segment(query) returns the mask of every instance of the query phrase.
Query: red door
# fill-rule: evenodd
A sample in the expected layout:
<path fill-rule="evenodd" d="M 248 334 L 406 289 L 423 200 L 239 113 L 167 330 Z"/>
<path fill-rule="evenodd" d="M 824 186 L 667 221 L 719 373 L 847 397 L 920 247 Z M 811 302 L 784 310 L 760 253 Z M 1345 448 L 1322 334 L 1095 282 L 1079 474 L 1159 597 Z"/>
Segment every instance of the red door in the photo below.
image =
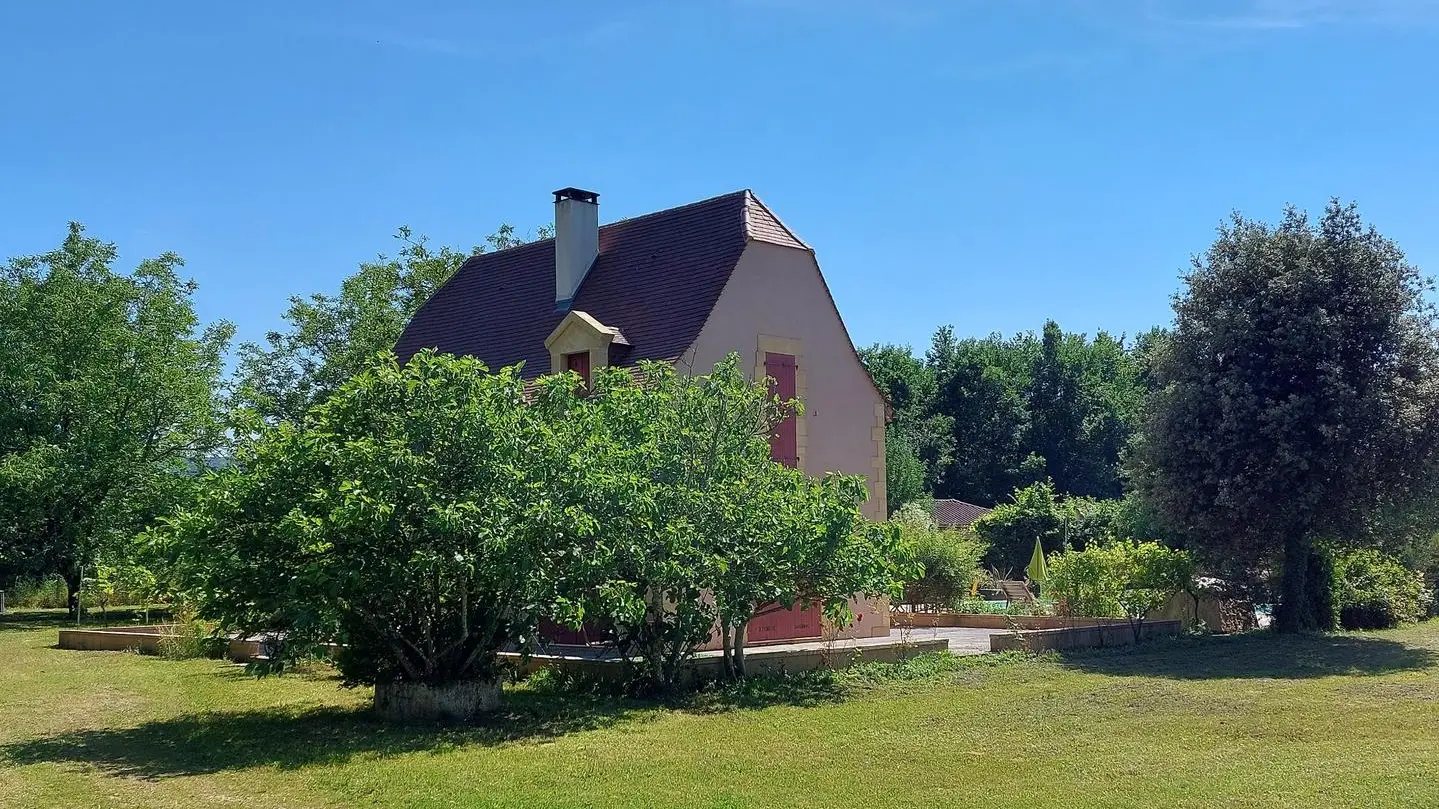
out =
<path fill-rule="evenodd" d="M 765 352 L 765 373 L 770 379 L 770 394 L 785 402 L 796 398 L 796 361 L 793 355 Z M 798 466 L 797 433 L 796 417 L 792 414 L 778 425 L 770 440 L 771 456 L 773 460 L 791 468 Z"/>
<path fill-rule="evenodd" d="M 566 370 L 575 372 L 580 376 L 586 387 L 588 387 L 590 382 L 590 359 L 588 351 L 571 353 L 566 355 Z"/>
<path fill-rule="evenodd" d="M 821 612 L 817 604 L 802 602 L 787 610 L 780 609 L 761 616 L 752 620 L 747 626 L 747 641 L 752 643 L 756 642 L 821 637 Z"/>

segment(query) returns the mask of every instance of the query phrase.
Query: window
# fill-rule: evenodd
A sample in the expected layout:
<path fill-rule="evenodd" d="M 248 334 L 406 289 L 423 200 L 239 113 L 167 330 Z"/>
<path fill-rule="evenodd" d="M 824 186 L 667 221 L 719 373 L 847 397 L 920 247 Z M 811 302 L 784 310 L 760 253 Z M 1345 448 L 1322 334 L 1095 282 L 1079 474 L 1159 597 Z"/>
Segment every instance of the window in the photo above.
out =
<path fill-rule="evenodd" d="M 796 361 L 794 355 L 766 352 L 764 356 L 765 360 L 765 373 L 770 379 L 770 393 L 785 402 L 796 398 Z M 773 460 L 791 468 L 797 467 L 799 463 L 797 444 L 797 424 L 795 415 L 791 413 L 776 429 L 770 440 L 771 456 Z"/>
<path fill-rule="evenodd" d="M 588 350 L 580 352 L 570 353 L 565 355 L 565 366 L 566 370 L 576 372 L 581 378 L 585 386 L 588 387 L 590 383 L 590 358 Z"/>

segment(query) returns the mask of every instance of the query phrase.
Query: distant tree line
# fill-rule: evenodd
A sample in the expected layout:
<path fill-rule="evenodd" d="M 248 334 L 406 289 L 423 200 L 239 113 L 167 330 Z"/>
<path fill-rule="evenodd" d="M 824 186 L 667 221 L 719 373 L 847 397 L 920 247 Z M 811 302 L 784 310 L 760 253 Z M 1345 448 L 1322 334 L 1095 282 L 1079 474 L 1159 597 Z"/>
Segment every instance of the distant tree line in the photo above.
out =
<path fill-rule="evenodd" d="M 955 338 L 952 326 L 939 327 L 922 359 L 907 346 L 888 344 L 862 349 L 861 356 L 895 411 L 888 435 L 890 510 L 922 494 L 992 506 L 1008 501 L 1015 490 L 1048 479 L 1061 494 L 1114 499 L 1123 494 L 1121 458 L 1138 424 L 1147 391 L 1143 361 L 1160 332 L 1149 332 L 1132 341 L 1100 330 L 1094 337 L 1063 331 L 1055 321 L 1047 321 L 1039 333 L 1022 333 L 1011 337 Z"/>

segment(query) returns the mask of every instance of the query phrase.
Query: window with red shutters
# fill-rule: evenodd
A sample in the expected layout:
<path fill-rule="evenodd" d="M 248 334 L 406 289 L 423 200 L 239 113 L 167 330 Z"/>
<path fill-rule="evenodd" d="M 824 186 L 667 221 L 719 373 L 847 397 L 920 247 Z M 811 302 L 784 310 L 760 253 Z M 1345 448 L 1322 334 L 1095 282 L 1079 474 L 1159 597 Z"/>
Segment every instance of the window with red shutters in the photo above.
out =
<path fill-rule="evenodd" d="M 765 373 L 770 379 L 770 393 L 784 402 L 796 398 L 796 361 L 793 355 L 765 352 Z M 799 463 L 797 444 L 797 418 L 792 414 L 778 425 L 770 440 L 771 454 L 772 459 L 789 467 L 797 467 Z"/>
<path fill-rule="evenodd" d="M 566 370 L 576 372 L 582 379 L 587 388 L 590 382 L 590 360 L 588 351 L 565 354 Z"/>

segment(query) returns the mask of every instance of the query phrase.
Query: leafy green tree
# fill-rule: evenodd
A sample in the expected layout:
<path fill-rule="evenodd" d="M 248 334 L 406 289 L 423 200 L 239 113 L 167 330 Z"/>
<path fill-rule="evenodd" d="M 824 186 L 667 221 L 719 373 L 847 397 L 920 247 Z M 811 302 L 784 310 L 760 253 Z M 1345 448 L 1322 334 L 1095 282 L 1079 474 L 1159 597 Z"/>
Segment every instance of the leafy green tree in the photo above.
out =
<path fill-rule="evenodd" d="M 0 502 L 0 573 L 59 574 L 66 582 L 72 611 L 84 578 L 100 564 L 116 564 L 143 523 L 181 498 L 188 479 L 223 440 L 217 387 L 232 327 L 225 322 L 202 327 L 190 300 L 196 285 L 179 277 L 180 257 L 170 252 L 141 262 L 131 273 L 117 272 L 115 245 L 86 236 L 81 225 L 72 223 L 61 248 L 41 255 L 13 259 L 0 270 Z"/>
<path fill-rule="evenodd" d="M 1197 257 L 1174 304 L 1176 319 L 1172 333 L 1155 348 L 1152 366 L 1155 390 L 1135 460 L 1136 478 L 1154 509 L 1210 565 L 1248 573 L 1281 568 L 1275 627 L 1284 632 L 1332 626 L 1321 541 L 1360 542 L 1367 521 L 1429 494 L 1439 423 L 1439 345 L 1426 282 L 1394 243 L 1364 225 L 1354 206 L 1333 201 L 1317 221 L 1290 207 L 1277 227 L 1234 216 L 1204 256 Z"/>
<path fill-rule="evenodd" d="M 1012 502 L 1001 504 L 975 522 L 973 529 L 990 547 L 983 561 L 1000 576 L 1008 576 L 1024 569 L 1037 538 L 1046 554 L 1055 553 L 1065 548 L 1065 522 L 1052 484 L 1046 481 L 1014 491 Z"/>
<path fill-rule="evenodd" d="M 984 505 L 999 503 L 1016 488 L 1044 479 L 1042 460 L 1038 467 L 1025 446 L 1029 417 L 1023 392 L 1027 379 L 1032 340 L 1005 341 L 996 334 L 983 340 L 956 340 L 950 327 L 942 327 L 935 335 L 925 361 L 937 379 L 936 411 L 950 418 L 953 461 L 943 468 L 933 494 L 937 497 L 956 498 Z"/>
<path fill-rule="evenodd" d="M 1170 548 L 1156 543 L 1118 542 L 1108 548 L 1116 574 L 1124 582 L 1117 598 L 1133 629 L 1135 638 L 1139 639 L 1145 617 L 1151 612 L 1162 608 L 1176 593 L 1194 593 L 1197 563 L 1189 552 Z"/>
<path fill-rule="evenodd" d="M 1121 495 L 1120 456 L 1134 430 L 1144 395 L 1139 379 L 1139 365 L 1122 340 L 1100 331 L 1091 342 L 1080 334 L 1065 334 L 1054 321 L 1046 322 L 1026 393 L 1030 421 L 1028 448 L 1046 460 L 1046 471 L 1060 492 L 1099 498 L 1117 498 Z"/>
<path fill-rule="evenodd" d="M 500 649 L 531 649 L 539 619 L 562 609 L 581 536 L 593 521 L 572 504 L 576 471 L 565 462 L 576 438 L 525 401 L 525 383 L 513 368 L 490 374 L 478 360 L 422 352 L 400 367 L 391 356 L 346 382 L 299 423 L 283 422 L 242 435 L 234 465 L 210 475 L 199 503 L 170 520 L 156 538 L 168 547 L 202 617 L 218 621 L 222 630 L 269 637 L 274 652 L 261 670 L 279 670 L 330 642 L 343 644 L 335 660 L 346 684 L 375 684 L 377 705 L 387 714 L 430 713 L 466 718 L 499 699 Z"/>
<path fill-rule="evenodd" d="M 861 358 L 892 409 L 893 417 L 886 430 L 887 507 L 889 513 L 932 490 L 953 458 L 953 417 L 936 412 L 937 382 L 934 372 L 915 356 L 909 346 L 877 344 L 860 351 Z"/>
<path fill-rule="evenodd" d="M 588 612 L 614 624 L 618 649 L 649 688 L 673 687 L 695 652 L 719 629 L 728 674 L 743 677 L 745 628 L 751 620 L 774 610 L 812 604 L 838 623 L 848 620 L 848 600 L 857 594 L 897 595 L 902 550 L 891 532 L 867 522 L 858 509 L 867 493 L 862 478 L 834 475 L 817 480 L 771 461 L 768 437 L 779 420 L 798 409 L 798 403 L 772 400 L 765 383 L 748 381 L 735 354 L 701 377 L 679 376 L 669 365 L 645 365 L 640 379 L 620 368 L 597 373 L 592 393 L 572 396 L 576 379 L 563 377 L 546 384 L 542 400 L 587 440 L 574 456 L 586 471 L 584 501 L 594 518 L 593 544 L 583 555 L 591 563 Z"/>
<path fill-rule="evenodd" d="M 925 484 L 926 470 L 915 449 L 907 438 L 891 430 L 886 433 L 886 513 L 893 514 L 904 505 L 926 497 L 927 489 Z"/>
<path fill-rule="evenodd" d="M 351 377 L 363 370 L 377 353 L 391 350 L 408 322 L 428 298 L 455 273 L 470 255 L 511 248 L 526 243 L 511 225 L 503 225 L 469 253 L 449 246 L 433 249 L 424 236 L 417 236 L 407 227 L 401 227 L 393 237 L 401 244 L 396 254 L 360 264 L 358 271 L 344 280 L 338 293 L 292 297 L 284 315 L 288 328 L 268 333 L 264 345 L 246 342 L 239 347 L 235 401 L 271 419 L 300 420 L 309 407 L 320 402 Z M 550 226 L 539 229 L 538 239 L 554 235 Z"/>

